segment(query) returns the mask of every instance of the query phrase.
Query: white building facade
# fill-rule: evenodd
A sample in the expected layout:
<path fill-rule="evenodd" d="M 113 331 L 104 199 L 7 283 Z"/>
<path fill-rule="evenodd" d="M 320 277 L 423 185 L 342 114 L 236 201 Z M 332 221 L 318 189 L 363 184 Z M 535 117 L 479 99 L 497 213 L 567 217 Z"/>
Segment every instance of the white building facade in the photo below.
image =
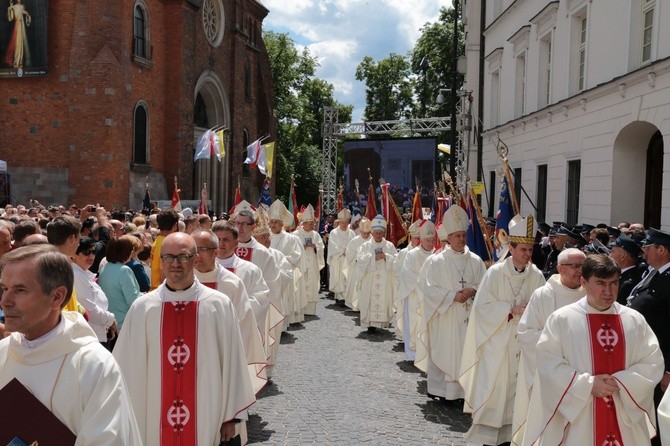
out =
<path fill-rule="evenodd" d="M 464 11 L 468 65 L 465 86 L 478 95 L 479 76 L 478 69 L 479 51 L 483 51 L 483 121 L 478 124 L 483 136 L 482 168 L 490 203 L 483 202 L 483 213 L 495 214 L 500 188 L 500 177 L 495 174 L 503 164 L 496 150 L 498 138 L 507 144 L 509 164 L 528 196 L 522 192 L 519 197 L 522 214 L 536 214 L 539 221 L 617 225 L 620 221 L 639 222 L 658 228 L 670 229 L 670 155 L 663 142 L 670 133 L 670 0 L 467 0 Z M 484 10 L 484 48 L 480 48 L 480 18 Z M 477 168 L 471 152 L 469 167 L 474 177 Z"/>

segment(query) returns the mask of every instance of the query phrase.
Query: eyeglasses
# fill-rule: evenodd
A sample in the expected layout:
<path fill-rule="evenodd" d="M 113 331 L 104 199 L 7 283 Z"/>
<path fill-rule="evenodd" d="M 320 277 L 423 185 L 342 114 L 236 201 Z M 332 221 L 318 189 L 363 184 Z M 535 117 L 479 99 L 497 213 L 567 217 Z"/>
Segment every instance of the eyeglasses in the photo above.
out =
<path fill-rule="evenodd" d="M 161 255 L 161 260 L 168 263 L 173 263 L 175 259 L 176 261 L 177 259 L 179 263 L 184 263 L 188 261 L 195 256 L 192 254 L 173 255 L 167 254 L 165 255 Z"/>
<path fill-rule="evenodd" d="M 79 254 L 87 256 L 93 254 L 95 254 L 95 248 L 93 247 L 89 247 L 91 248 L 87 248 L 80 251 Z"/>
<path fill-rule="evenodd" d="M 575 270 L 582 268 L 582 263 L 564 263 L 559 265 L 567 266 Z"/>
<path fill-rule="evenodd" d="M 218 248 L 212 247 L 199 247 L 197 248 L 198 252 L 208 252 L 216 250 Z"/>

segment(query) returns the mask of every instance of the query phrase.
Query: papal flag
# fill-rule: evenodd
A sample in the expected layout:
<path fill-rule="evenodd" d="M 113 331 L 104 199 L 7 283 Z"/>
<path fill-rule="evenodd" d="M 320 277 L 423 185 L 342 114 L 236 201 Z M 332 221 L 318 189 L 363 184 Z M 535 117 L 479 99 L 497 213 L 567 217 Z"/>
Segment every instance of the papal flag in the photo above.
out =
<path fill-rule="evenodd" d="M 262 174 L 266 175 L 267 179 L 272 177 L 273 161 L 275 146 L 275 142 L 270 142 L 262 145 L 259 154 L 257 162 L 259 170 Z"/>

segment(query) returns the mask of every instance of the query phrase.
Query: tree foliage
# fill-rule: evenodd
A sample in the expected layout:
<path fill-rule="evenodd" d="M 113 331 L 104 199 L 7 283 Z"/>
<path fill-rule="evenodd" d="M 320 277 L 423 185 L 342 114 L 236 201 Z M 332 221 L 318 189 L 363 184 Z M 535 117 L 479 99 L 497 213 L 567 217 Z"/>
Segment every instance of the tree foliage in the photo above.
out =
<path fill-rule="evenodd" d="M 444 94 L 445 100 L 444 104 L 437 104 L 435 101 L 440 89 L 451 89 L 454 85 L 457 89 L 462 85 L 463 76 L 458 74 L 455 80 L 452 74 L 452 69 L 458 56 L 462 55 L 464 51 L 463 44 L 463 30 L 460 24 L 458 30 L 458 54 L 454 54 L 453 49 L 454 9 L 442 7 L 440 11 L 439 19 L 435 22 L 425 24 L 421 30 L 421 34 L 410 55 L 411 71 L 418 76 L 416 84 L 415 95 L 420 106 L 418 107 L 424 117 L 443 116 L 450 114 L 451 98 L 449 94 Z"/>
<path fill-rule="evenodd" d="M 406 57 L 393 53 L 376 63 L 370 56 L 365 56 L 358 66 L 355 75 L 356 79 L 366 83 L 366 100 L 365 119 L 369 121 L 394 120 L 412 116 L 414 112 L 413 87 L 414 83 L 411 77 L 410 65 Z"/>
<path fill-rule="evenodd" d="M 294 42 L 287 34 L 266 31 L 263 35 L 265 45 L 269 56 L 275 96 L 275 114 L 278 120 L 278 133 L 275 158 L 276 168 L 276 195 L 286 203 L 289 195 L 291 176 L 296 175 L 296 190 L 299 204 L 313 203 L 317 201 L 322 169 L 322 140 L 323 106 L 337 106 L 340 110 L 341 121 L 345 122 L 351 120 L 353 106 L 344 106 L 336 101 L 333 96 L 334 89 L 333 85 L 314 76 L 318 63 L 306 48 L 299 52 Z"/>
<path fill-rule="evenodd" d="M 450 90 L 454 85 L 457 89 L 462 85 L 463 77 L 458 74 L 454 80 L 452 73 L 452 68 L 456 62 L 457 56 L 464 53 L 462 24 L 458 25 L 458 55 L 453 52 L 454 9 L 442 7 L 437 21 L 425 24 L 421 29 L 421 35 L 414 47 L 407 56 L 392 54 L 376 63 L 370 56 L 365 56 L 358 66 L 356 72 L 356 79 L 366 83 L 366 108 L 364 114 L 366 120 L 371 121 L 400 119 L 404 117 L 419 117 L 446 116 L 450 114 L 451 98 L 449 92 L 444 92 L 445 103 L 436 105 L 435 100 L 441 88 Z"/>

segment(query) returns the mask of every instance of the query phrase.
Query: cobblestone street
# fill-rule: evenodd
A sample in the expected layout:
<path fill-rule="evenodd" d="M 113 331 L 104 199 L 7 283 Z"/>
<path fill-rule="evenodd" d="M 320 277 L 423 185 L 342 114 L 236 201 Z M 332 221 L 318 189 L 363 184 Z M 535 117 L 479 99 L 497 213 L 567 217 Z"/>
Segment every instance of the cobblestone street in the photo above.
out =
<path fill-rule="evenodd" d="M 325 444 L 341 445 L 414 444 L 465 445 L 463 435 L 470 426 L 469 416 L 462 413 L 461 407 L 449 407 L 426 397 L 426 381 L 424 376 L 408 362 L 404 360 L 402 345 L 391 330 L 379 330 L 371 335 L 358 325 L 358 313 L 339 307 L 323 294 L 317 306 L 317 315 L 309 317 L 302 325 L 293 325 L 282 337 L 277 366 L 272 384 L 261 391 L 256 402 L 250 409 L 250 419 L 248 424 L 249 442 L 272 445 Z"/>

